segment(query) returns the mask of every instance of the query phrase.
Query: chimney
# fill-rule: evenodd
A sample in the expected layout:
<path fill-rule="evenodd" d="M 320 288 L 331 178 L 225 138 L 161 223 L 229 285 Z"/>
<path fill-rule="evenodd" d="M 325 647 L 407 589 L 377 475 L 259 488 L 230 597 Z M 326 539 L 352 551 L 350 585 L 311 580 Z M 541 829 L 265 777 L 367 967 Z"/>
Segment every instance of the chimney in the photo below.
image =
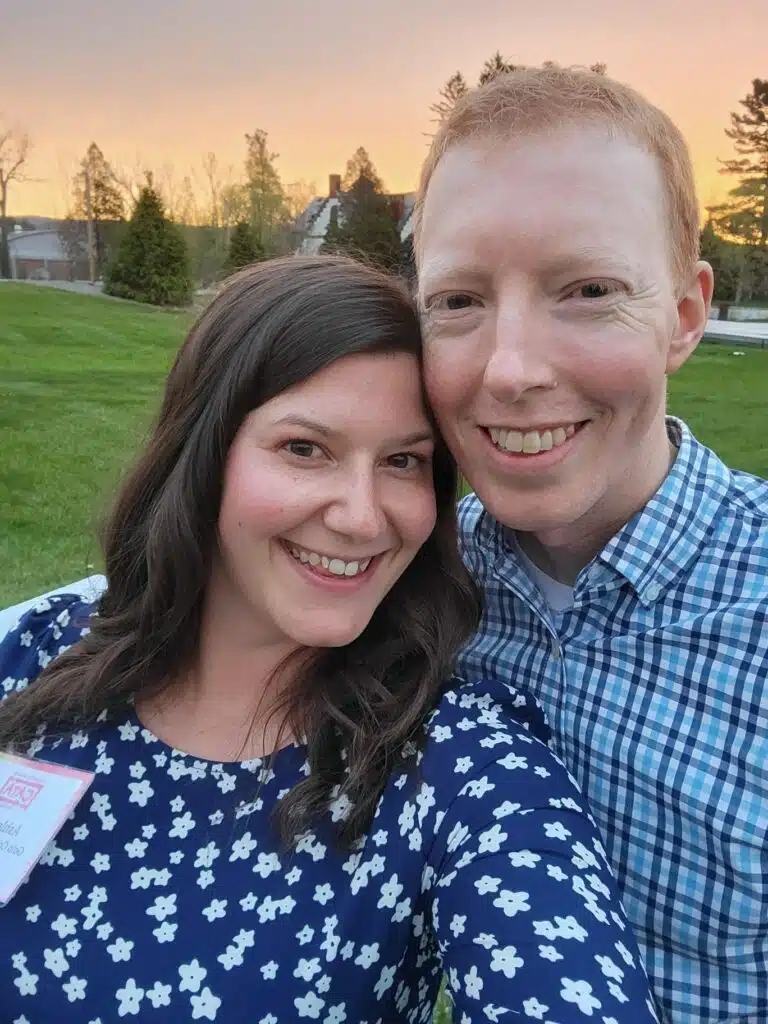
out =
<path fill-rule="evenodd" d="M 329 174 L 329 185 L 328 194 L 329 198 L 337 197 L 341 189 L 341 175 L 337 174 Z"/>

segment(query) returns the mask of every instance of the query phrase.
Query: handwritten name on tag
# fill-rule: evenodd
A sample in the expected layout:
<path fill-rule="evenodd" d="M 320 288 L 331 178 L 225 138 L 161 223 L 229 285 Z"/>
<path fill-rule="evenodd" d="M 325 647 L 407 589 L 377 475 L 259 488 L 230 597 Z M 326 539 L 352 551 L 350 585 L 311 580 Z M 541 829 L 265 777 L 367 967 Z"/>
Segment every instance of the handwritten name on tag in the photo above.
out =
<path fill-rule="evenodd" d="M 93 781 L 94 773 L 0 752 L 0 905 L 8 902 L 27 878 L 47 846 Z"/>

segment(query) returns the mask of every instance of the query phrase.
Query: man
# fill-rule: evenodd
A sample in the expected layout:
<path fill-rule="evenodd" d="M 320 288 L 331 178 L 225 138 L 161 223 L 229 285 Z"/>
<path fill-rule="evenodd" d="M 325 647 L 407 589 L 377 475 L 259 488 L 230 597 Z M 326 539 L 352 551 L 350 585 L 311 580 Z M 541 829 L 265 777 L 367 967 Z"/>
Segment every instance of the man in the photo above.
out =
<path fill-rule="evenodd" d="M 470 679 L 497 678 L 534 692 L 547 714 L 555 747 L 585 790 L 603 833 L 663 1011 L 674 1024 L 768 1020 L 768 483 L 730 470 L 680 422 L 666 417 L 666 377 L 685 364 L 704 332 L 713 288 L 711 268 L 698 260 L 698 208 L 686 143 L 669 119 L 630 89 L 594 73 L 554 68 L 513 72 L 467 95 L 440 127 L 422 174 L 415 240 L 424 323 L 426 385 L 447 439 L 475 493 L 462 502 L 459 518 L 467 562 L 484 586 L 487 606 L 481 630 L 462 655 L 460 673 Z"/>

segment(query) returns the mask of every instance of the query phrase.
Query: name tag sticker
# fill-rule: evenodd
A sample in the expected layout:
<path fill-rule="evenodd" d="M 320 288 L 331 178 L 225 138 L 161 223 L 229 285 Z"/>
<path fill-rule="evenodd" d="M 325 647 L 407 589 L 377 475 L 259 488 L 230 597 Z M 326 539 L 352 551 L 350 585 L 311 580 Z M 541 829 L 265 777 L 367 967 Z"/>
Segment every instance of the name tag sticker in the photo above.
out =
<path fill-rule="evenodd" d="M 8 902 L 27 878 L 50 842 L 91 784 L 94 773 L 0 752 L 0 905 Z"/>

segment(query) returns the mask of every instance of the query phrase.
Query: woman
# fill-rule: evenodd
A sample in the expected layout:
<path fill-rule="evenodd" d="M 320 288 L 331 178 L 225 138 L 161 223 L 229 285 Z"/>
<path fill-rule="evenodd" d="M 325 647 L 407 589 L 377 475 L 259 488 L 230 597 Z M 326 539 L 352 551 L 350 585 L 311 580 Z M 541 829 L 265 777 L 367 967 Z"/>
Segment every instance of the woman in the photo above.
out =
<path fill-rule="evenodd" d="M 499 1020 L 508 1014 L 542 1020 L 654 1021 L 645 977 L 592 823 L 564 769 L 532 734 L 524 702 L 506 690 L 495 692 L 448 682 L 455 652 L 478 622 L 478 598 L 457 554 L 454 526 L 455 468 L 423 404 L 419 328 L 412 304 L 396 282 L 349 260 L 294 258 L 253 267 L 230 281 L 191 331 L 170 374 L 155 431 L 117 500 L 105 533 L 107 589 L 96 611 L 74 596 L 53 598 L 28 614 L 0 648 L 0 674 L 10 695 L 0 707 L 0 747 L 96 774 L 90 789 L 23 886 L 0 912 L 0 1022 L 215 1020 L 267 1024 L 305 1019 L 349 1023 L 428 1020 L 445 970 L 460 1021 Z"/>

